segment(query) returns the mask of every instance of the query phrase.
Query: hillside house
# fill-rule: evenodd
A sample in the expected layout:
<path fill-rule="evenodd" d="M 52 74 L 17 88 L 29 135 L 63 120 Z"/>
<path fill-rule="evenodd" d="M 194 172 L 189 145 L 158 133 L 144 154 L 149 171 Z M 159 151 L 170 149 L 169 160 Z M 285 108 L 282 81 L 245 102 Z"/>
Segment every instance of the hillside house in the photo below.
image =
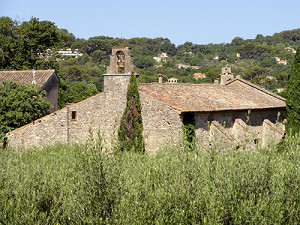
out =
<path fill-rule="evenodd" d="M 176 67 L 180 69 L 180 68 L 189 69 L 187 68 L 195 69 L 199 69 L 202 67 L 198 66 L 194 66 L 182 64 L 176 64 Z"/>
<path fill-rule="evenodd" d="M 278 57 L 274 57 L 277 63 L 280 62 L 280 58 Z"/>
<path fill-rule="evenodd" d="M 295 49 L 290 47 L 288 47 L 284 48 L 294 54 L 296 54 L 296 50 Z"/>
<path fill-rule="evenodd" d="M 153 57 L 153 59 L 157 62 L 166 62 L 167 57 L 168 59 L 167 53 L 162 53 L 158 54 L 158 55 Z"/>
<path fill-rule="evenodd" d="M 282 60 L 278 57 L 274 57 L 278 65 L 279 64 L 287 65 L 287 60 Z"/>
<path fill-rule="evenodd" d="M 277 63 L 280 64 L 287 65 L 287 60 L 281 60 Z"/>
<path fill-rule="evenodd" d="M 181 68 L 182 68 L 186 69 L 190 67 L 189 65 L 181 64 L 176 64 L 176 67 L 180 69 Z"/>
<path fill-rule="evenodd" d="M 83 54 L 78 51 L 80 50 L 76 49 L 73 50 L 70 48 L 66 49 L 65 50 L 63 49 L 62 49 L 57 52 L 63 56 L 71 57 L 76 58 L 81 57 L 79 56 L 83 56 Z"/>
<path fill-rule="evenodd" d="M 194 77 L 193 78 L 197 80 L 200 79 L 206 78 L 206 75 L 202 73 L 194 73 Z"/>
<path fill-rule="evenodd" d="M 195 129 L 195 139 L 203 145 L 208 145 L 219 142 L 223 144 L 235 142 L 240 144 L 243 140 L 251 138 L 254 142 L 264 145 L 275 139 L 280 140 L 283 134 L 283 125 L 275 122 L 284 120 L 285 110 L 285 99 L 239 78 L 229 80 L 223 85 L 210 84 L 160 83 L 139 84 L 139 90 L 142 107 L 142 113 L 144 129 L 143 133 L 145 141 L 146 152 L 155 153 L 160 147 L 169 143 L 176 144 L 182 139 L 182 123 L 190 123 L 186 121 L 194 121 Z M 126 93 L 131 71 L 139 78 L 133 65 L 133 58 L 129 47 L 115 47 L 110 58 L 110 64 L 104 77 L 104 92 L 98 94 L 80 102 L 68 106 L 30 123 L 7 134 L 9 145 L 16 147 L 22 146 L 26 147 L 34 145 L 47 145 L 57 142 L 69 143 L 84 142 L 89 138 L 91 130 L 95 135 L 100 128 L 108 145 L 115 140 L 117 131 L 126 103 Z M 123 55 L 123 67 L 120 71 L 118 59 L 119 54 Z"/>
<path fill-rule="evenodd" d="M 36 85 L 36 88 L 46 92 L 46 101 L 47 101 L 53 106 L 50 111 L 57 110 L 58 108 L 58 87 L 59 81 L 57 76 L 56 75 L 55 70 L 20 70 L 18 71 L 0 71 L 0 84 L 4 81 L 13 81 L 20 84 L 32 84 Z"/>
<path fill-rule="evenodd" d="M 190 51 L 191 52 L 185 52 L 184 54 L 192 56 L 196 55 L 194 53 Z"/>

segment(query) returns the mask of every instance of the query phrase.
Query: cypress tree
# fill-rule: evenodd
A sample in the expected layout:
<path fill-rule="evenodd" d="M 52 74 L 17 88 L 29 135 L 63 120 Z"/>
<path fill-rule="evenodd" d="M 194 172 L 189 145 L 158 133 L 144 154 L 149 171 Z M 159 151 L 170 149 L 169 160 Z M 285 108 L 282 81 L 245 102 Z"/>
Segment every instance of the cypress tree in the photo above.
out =
<path fill-rule="evenodd" d="M 295 54 L 293 63 L 291 69 L 289 73 L 288 78 L 286 89 L 286 99 L 287 97 L 286 103 L 287 117 L 286 130 L 288 134 L 294 134 L 300 132 L 300 47 L 298 47 L 296 54 Z"/>
<path fill-rule="evenodd" d="M 141 106 L 136 77 L 132 71 L 130 78 L 130 80 L 127 91 L 127 101 L 125 109 L 121 119 L 120 126 L 118 133 L 118 138 L 120 145 L 120 151 L 129 151 L 144 152 L 145 150 L 144 141 L 142 133 L 143 131 L 143 127 L 141 111 Z"/>

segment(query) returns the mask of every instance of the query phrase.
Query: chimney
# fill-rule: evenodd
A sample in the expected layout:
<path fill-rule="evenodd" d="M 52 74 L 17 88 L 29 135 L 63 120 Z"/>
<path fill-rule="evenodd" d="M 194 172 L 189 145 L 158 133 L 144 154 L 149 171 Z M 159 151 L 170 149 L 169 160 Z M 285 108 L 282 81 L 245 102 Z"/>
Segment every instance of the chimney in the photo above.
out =
<path fill-rule="evenodd" d="M 158 74 L 158 83 L 161 83 L 159 84 L 163 83 L 163 75 L 162 74 Z"/>
<path fill-rule="evenodd" d="M 223 67 L 222 69 L 221 78 L 220 85 L 224 85 L 231 80 L 234 80 L 234 77 L 230 67 Z"/>
<path fill-rule="evenodd" d="M 33 69 L 32 74 L 33 72 L 33 77 L 32 84 L 35 85 L 37 84 L 36 79 L 36 72 L 34 68 Z"/>
<path fill-rule="evenodd" d="M 214 80 L 214 85 L 219 85 L 219 80 L 217 79 Z"/>

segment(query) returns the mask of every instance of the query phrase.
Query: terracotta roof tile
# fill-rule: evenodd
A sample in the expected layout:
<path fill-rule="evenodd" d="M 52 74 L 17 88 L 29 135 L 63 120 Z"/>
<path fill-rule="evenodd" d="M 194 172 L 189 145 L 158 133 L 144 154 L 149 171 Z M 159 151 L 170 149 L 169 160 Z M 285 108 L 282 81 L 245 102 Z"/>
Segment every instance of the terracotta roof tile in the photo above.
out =
<path fill-rule="evenodd" d="M 178 83 L 174 85 L 170 84 L 162 84 L 155 83 L 151 84 L 139 84 L 140 95 L 146 95 L 158 101 L 166 104 L 182 112 L 193 111 L 211 111 L 232 110 L 253 109 L 257 109 L 285 107 L 285 101 L 271 95 L 266 92 L 258 91 L 251 87 L 247 88 L 242 86 L 231 86 L 207 84 L 180 84 Z"/>
<path fill-rule="evenodd" d="M 33 78 L 33 71 L 31 70 L 20 70 L 18 71 L 0 71 L 0 84 L 2 84 L 1 80 L 2 81 L 9 81 L 9 80 L 13 81 L 17 83 L 24 84 L 32 84 Z M 36 70 L 36 73 L 35 77 L 37 84 L 37 88 L 41 88 L 47 81 L 55 71 L 56 70 Z"/>
<path fill-rule="evenodd" d="M 196 79 L 201 78 L 205 78 L 206 77 L 205 74 L 201 73 L 194 73 L 194 77 L 192 78 Z"/>

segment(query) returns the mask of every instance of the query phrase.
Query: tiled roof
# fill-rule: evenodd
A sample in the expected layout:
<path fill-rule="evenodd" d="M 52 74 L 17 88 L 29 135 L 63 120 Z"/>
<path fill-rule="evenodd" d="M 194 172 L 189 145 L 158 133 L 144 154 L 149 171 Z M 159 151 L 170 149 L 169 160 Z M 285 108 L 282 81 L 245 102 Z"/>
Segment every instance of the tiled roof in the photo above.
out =
<path fill-rule="evenodd" d="M 201 78 L 205 78 L 205 74 L 201 73 L 194 73 L 194 77 L 192 78 L 196 79 Z"/>
<path fill-rule="evenodd" d="M 2 81 L 9 81 L 9 80 L 13 81 L 17 83 L 24 84 L 32 84 L 33 78 L 33 70 L 22 70 L 18 71 L 0 71 L 0 84 L 2 84 L 1 80 Z M 35 78 L 36 82 L 37 88 L 41 88 L 53 74 L 54 72 L 55 74 L 55 70 L 36 70 Z"/>
<path fill-rule="evenodd" d="M 234 78 L 236 79 L 227 82 L 226 85 L 228 85 L 235 82 L 235 81 L 239 81 L 244 83 L 258 90 L 266 93 L 267 94 L 279 99 L 283 101 L 285 101 L 285 98 L 282 97 L 278 95 L 263 88 L 252 83 L 241 78 Z"/>
<path fill-rule="evenodd" d="M 285 101 L 275 97 L 265 92 L 263 92 L 252 87 L 239 86 L 237 85 L 228 86 L 224 85 L 202 84 L 182 84 L 177 83 L 177 85 L 152 83 L 153 84 L 140 84 L 139 86 L 140 94 L 149 96 L 155 100 L 166 104 L 182 112 L 195 111 L 193 112 L 202 111 L 210 111 L 233 110 L 253 109 L 276 108 L 280 108 L 285 107 Z"/>

